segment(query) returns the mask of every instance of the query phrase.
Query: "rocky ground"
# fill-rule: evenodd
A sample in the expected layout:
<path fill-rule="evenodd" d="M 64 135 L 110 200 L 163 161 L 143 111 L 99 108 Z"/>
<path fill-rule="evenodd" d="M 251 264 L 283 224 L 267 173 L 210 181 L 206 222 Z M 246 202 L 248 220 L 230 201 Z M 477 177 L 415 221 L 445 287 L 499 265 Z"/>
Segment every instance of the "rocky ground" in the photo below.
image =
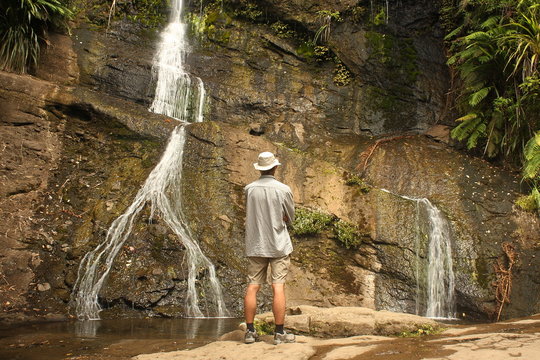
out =
<path fill-rule="evenodd" d="M 319 315 L 311 315 L 311 322 L 323 323 L 336 332 L 349 335 L 355 332 L 348 326 L 353 324 L 360 325 L 356 330 L 364 335 L 345 337 L 324 338 L 309 336 L 297 336 L 297 343 L 274 346 L 270 335 L 263 336 L 258 343 L 247 345 L 242 343 L 243 333 L 241 329 L 223 336 L 221 340 L 196 349 L 162 353 L 156 353 L 137 356 L 134 360 L 150 360 L 213 359 L 228 360 L 258 359 L 323 360 L 354 359 L 358 360 L 383 358 L 393 360 L 418 360 L 423 359 L 456 360 L 464 359 L 489 360 L 516 358 L 523 359 L 537 359 L 540 355 L 540 315 L 493 324 L 462 325 L 456 326 L 438 324 L 431 320 L 411 315 L 382 312 L 376 312 L 361 308 L 334 308 Z M 372 334 L 389 332 L 413 327 L 417 330 L 397 331 L 398 336 L 378 336 Z M 300 314 L 291 316 L 287 319 L 294 327 L 298 325 Z M 439 326 L 446 328 L 436 335 Z M 370 330 L 363 326 L 368 324 L 372 326 Z"/>
<path fill-rule="evenodd" d="M 87 336 L 39 330 L 22 332 L 13 328 L 10 334 L 0 333 L 0 358 L 5 359 L 128 360 L 140 360 L 221 359 L 308 359 L 312 360 L 365 359 L 413 360 L 428 359 L 450 360 L 471 359 L 537 359 L 540 355 L 540 314 L 498 323 L 456 325 L 439 323 L 419 316 L 358 308 L 339 307 L 324 309 L 307 306 L 290 308 L 286 321 L 290 331 L 297 334 L 297 343 L 274 346 L 271 335 L 263 335 L 258 343 L 247 345 L 243 343 L 243 330 L 239 329 L 225 334 L 218 341 L 210 342 L 217 337 L 199 335 L 189 339 L 179 333 L 171 337 L 168 332 L 161 334 L 151 333 L 152 329 L 167 328 L 171 325 L 153 321 L 124 323 L 130 326 L 131 332 L 109 333 L 100 339 Z M 260 320 L 269 320 L 271 313 L 259 315 Z M 226 329 L 235 327 L 234 320 Z M 76 322 L 75 327 L 85 325 Z"/>

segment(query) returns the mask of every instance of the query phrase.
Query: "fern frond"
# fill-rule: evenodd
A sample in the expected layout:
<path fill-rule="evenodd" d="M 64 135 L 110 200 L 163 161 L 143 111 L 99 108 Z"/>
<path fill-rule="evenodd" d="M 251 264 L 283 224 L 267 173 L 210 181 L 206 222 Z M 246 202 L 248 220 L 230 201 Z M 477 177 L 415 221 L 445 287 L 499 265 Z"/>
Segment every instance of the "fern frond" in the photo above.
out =
<path fill-rule="evenodd" d="M 451 136 L 455 139 L 461 141 L 469 137 L 482 122 L 482 118 L 478 117 L 474 118 L 463 122 L 451 131 Z"/>
<path fill-rule="evenodd" d="M 461 25 L 455 29 L 445 36 L 444 39 L 445 40 L 447 41 L 452 39 L 455 36 L 461 32 L 463 28 L 463 25 Z"/>
<path fill-rule="evenodd" d="M 467 145 L 468 149 L 471 149 L 477 146 L 478 140 L 482 138 L 485 138 L 486 134 L 486 124 L 484 123 L 479 123 L 471 132 L 468 138 Z"/>
<path fill-rule="evenodd" d="M 492 87 L 484 87 L 472 94 L 469 98 L 469 103 L 472 107 L 476 107 L 482 100 L 486 98 L 486 97 L 489 93 L 491 91 Z"/>
<path fill-rule="evenodd" d="M 533 178 L 540 175 L 540 130 L 526 143 L 524 150 L 524 157 L 525 159 L 523 173 L 525 178 Z"/>
<path fill-rule="evenodd" d="M 455 120 L 457 122 L 461 122 L 468 121 L 474 119 L 478 117 L 477 114 L 473 113 L 470 113 L 466 115 Z"/>

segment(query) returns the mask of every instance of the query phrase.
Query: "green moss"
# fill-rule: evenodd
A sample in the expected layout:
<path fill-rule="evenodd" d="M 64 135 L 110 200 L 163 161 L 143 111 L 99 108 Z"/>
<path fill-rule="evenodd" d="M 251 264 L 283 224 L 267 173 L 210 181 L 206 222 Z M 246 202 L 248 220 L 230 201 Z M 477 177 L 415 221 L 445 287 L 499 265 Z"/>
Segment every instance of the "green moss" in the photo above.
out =
<path fill-rule="evenodd" d="M 524 195 L 515 200 L 515 204 L 520 208 L 525 211 L 532 212 L 534 212 L 538 210 L 538 203 L 534 194 L 529 194 L 531 195 Z"/>
<path fill-rule="evenodd" d="M 397 38 L 391 35 L 374 31 L 370 31 L 366 33 L 367 46 L 370 52 L 369 59 L 383 64 L 386 68 L 388 77 L 402 80 L 403 83 L 410 84 L 415 82 L 419 72 L 417 62 L 417 53 L 413 43 L 412 39 L 401 38 Z"/>
<path fill-rule="evenodd" d="M 186 14 L 185 19 L 188 24 L 192 35 L 200 39 L 204 39 L 222 44 L 225 44 L 229 42 L 231 34 L 227 27 L 232 23 L 232 18 L 225 12 L 221 10 L 221 8 L 214 4 L 208 4 L 201 13 L 190 12 Z"/>
<path fill-rule="evenodd" d="M 443 330 L 444 332 L 445 328 L 435 325 L 422 324 L 416 329 L 417 330 L 400 332 L 397 336 L 402 337 L 417 337 L 429 335 L 433 335 L 440 334 Z"/>
<path fill-rule="evenodd" d="M 482 288 L 487 289 L 490 287 L 490 282 L 491 284 L 488 274 L 488 266 L 487 262 L 485 258 L 478 258 L 475 263 L 476 272 L 472 275 L 474 276 L 476 281 Z"/>
<path fill-rule="evenodd" d="M 371 189 L 371 187 L 364 182 L 362 178 L 356 175 L 351 175 L 346 179 L 345 184 L 349 186 L 357 186 L 359 189 L 361 193 L 368 193 Z"/>

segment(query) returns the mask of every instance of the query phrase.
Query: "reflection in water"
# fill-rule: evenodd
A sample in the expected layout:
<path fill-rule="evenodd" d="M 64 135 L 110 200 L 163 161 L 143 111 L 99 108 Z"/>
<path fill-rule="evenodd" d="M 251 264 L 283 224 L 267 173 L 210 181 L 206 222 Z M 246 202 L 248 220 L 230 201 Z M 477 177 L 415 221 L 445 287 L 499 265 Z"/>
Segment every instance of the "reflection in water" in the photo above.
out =
<path fill-rule="evenodd" d="M 199 329 L 201 325 L 201 320 L 203 319 L 195 318 L 190 318 L 188 319 L 187 319 L 185 331 L 186 337 L 188 339 L 194 339 L 197 335 L 199 331 Z"/>
<path fill-rule="evenodd" d="M 161 319 L 125 319 L 82 321 L 74 321 L 34 324 L 0 330 L 0 359 L 49 360 L 64 359 L 69 352 L 74 359 L 81 355 L 85 358 L 109 358 L 110 354 L 108 349 L 116 343 L 116 351 L 120 351 L 127 358 L 156 349 L 155 351 L 173 351 L 200 346 L 217 339 L 225 333 L 236 329 L 241 320 L 232 318 L 210 319 Z M 25 344 L 29 346 L 13 346 L 13 344 Z"/>
<path fill-rule="evenodd" d="M 86 337 L 95 338 L 98 330 L 101 325 L 101 321 L 95 320 L 86 320 L 84 321 L 79 321 L 75 323 L 75 335 L 78 337 Z"/>
<path fill-rule="evenodd" d="M 94 320 L 71 322 L 65 331 L 72 332 L 75 336 L 83 338 L 95 338 L 107 334 L 114 334 L 132 338 L 167 338 L 176 339 L 180 338 L 187 339 L 195 339 L 200 337 L 211 338 L 217 338 L 226 332 L 235 328 L 239 320 L 232 318 L 185 318 L 181 319 L 129 319 L 107 320 Z"/>

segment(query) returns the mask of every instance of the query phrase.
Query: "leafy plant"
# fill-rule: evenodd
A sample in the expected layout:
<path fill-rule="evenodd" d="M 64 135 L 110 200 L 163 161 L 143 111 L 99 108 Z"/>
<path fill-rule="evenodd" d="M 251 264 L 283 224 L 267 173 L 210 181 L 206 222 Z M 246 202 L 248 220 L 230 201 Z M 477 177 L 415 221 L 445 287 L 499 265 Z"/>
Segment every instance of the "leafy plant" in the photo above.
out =
<path fill-rule="evenodd" d="M 340 86 L 345 86 L 349 84 L 352 80 L 353 76 L 351 72 L 349 71 L 345 65 L 340 62 L 338 62 L 335 67 L 333 81 L 335 85 Z"/>
<path fill-rule="evenodd" d="M 331 25 L 332 21 L 342 22 L 343 20 L 341 17 L 339 12 L 334 12 L 327 10 L 322 10 L 317 12 L 317 17 L 321 25 L 315 34 L 314 39 L 313 37 L 312 44 L 315 46 L 320 39 L 324 43 L 328 40 L 331 30 Z"/>
<path fill-rule="evenodd" d="M 456 140 L 466 141 L 468 149 L 481 148 L 484 155 L 491 158 L 497 157 L 514 164 L 523 162 L 524 176 L 534 188 L 537 181 L 536 175 L 531 178 L 528 174 L 536 165 L 536 155 L 525 155 L 528 143 L 540 126 L 540 82 L 538 68 L 538 59 L 540 55 L 540 6 L 537 1 L 529 0 L 512 1 L 478 0 L 463 3 L 457 10 L 461 18 L 459 25 L 445 37 L 450 43 L 450 51 L 453 55 L 447 61 L 460 75 L 458 110 L 462 115 L 456 120 L 459 124 L 453 129 L 451 134 Z"/>
<path fill-rule="evenodd" d="M 325 231 L 331 231 L 335 239 L 347 249 L 356 248 L 362 243 L 364 236 L 356 226 L 333 215 L 325 214 L 325 213 L 304 208 L 297 208 L 296 211 L 295 220 L 292 226 L 292 234 L 298 236 L 311 236 L 319 234 Z"/>
<path fill-rule="evenodd" d="M 348 249 L 353 248 L 357 248 L 362 242 L 362 238 L 360 233 L 357 228 L 353 225 L 340 219 L 333 224 L 334 228 L 334 233 L 337 240 L 341 243 Z"/>
<path fill-rule="evenodd" d="M 25 73 L 31 68 L 37 66 L 41 44 L 46 43 L 46 35 L 49 28 L 67 29 L 67 21 L 73 16 L 73 12 L 59 0 L 3 0 L 0 4 L 0 68 L 7 71 Z"/>
<path fill-rule="evenodd" d="M 290 38 L 295 37 L 296 34 L 294 30 L 290 29 L 289 25 L 286 24 L 280 21 L 277 21 L 270 26 L 273 31 L 275 32 L 278 37 L 283 38 Z"/>
<path fill-rule="evenodd" d="M 240 4 L 243 5 L 235 11 L 235 15 L 249 20 L 254 21 L 258 20 L 262 15 L 263 13 L 259 8 L 256 3 L 252 2 L 248 0 L 240 0 Z"/>
<path fill-rule="evenodd" d="M 325 214 L 321 212 L 309 210 L 304 208 L 296 208 L 295 219 L 292 225 L 292 234 L 302 236 L 309 235 L 313 235 L 321 233 L 324 230 L 332 223 L 333 219 L 332 215 Z"/>

